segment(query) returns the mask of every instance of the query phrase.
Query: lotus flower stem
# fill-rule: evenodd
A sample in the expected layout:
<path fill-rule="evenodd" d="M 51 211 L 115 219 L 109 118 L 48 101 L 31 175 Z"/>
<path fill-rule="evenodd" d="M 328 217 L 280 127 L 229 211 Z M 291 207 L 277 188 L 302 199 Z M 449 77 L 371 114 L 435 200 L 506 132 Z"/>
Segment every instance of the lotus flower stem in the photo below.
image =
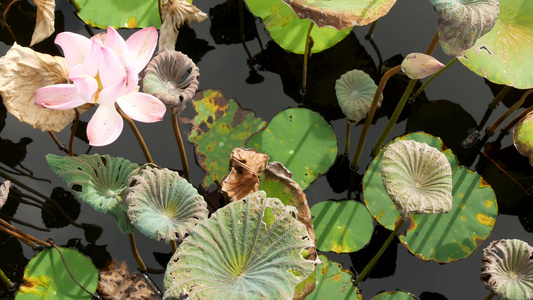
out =
<path fill-rule="evenodd" d="M 172 114 L 172 126 L 176 141 L 177 142 L 180 155 L 183 169 L 183 176 L 186 180 L 190 182 L 189 167 L 188 165 L 186 153 L 183 141 L 179 128 L 178 119 L 178 115 L 176 114 Z"/>
<path fill-rule="evenodd" d="M 76 133 L 79 122 L 79 118 L 80 114 L 77 108 L 74 108 L 75 114 L 76 115 L 71 132 L 69 140 L 69 156 L 74 156 L 73 147 L 73 142 L 75 134 Z"/>
<path fill-rule="evenodd" d="M 530 89 L 524 93 L 520 99 L 520 100 L 515 103 L 505 112 L 488 128 L 486 132 L 489 136 L 493 135 L 496 130 L 501 124 L 501 123 L 521 106 L 525 101 L 526 97 L 532 93 L 533 93 L 533 89 Z"/>
<path fill-rule="evenodd" d="M 522 112 L 510 122 L 502 129 L 502 131 L 504 134 L 508 134 L 511 129 L 524 117 L 533 110 L 533 105 L 532 105 Z"/>
<path fill-rule="evenodd" d="M 445 67 L 441 69 L 435 73 L 427 80 L 424 83 L 413 95 L 414 96 L 410 97 L 410 101 L 414 101 L 422 92 L 427 86 L 432 81 L 440 74 L 450 66 L 459 60 L 458 59 L 457 57 L 448 62 L 445 66 Z"/>
<path fill-rule="evenodd" d="M 64 151 L 68 153 L 68 149 L 62 144 L 54 133 L 53 131 L 48 131 L 51 137 L 60 149 L 60 150 Z"/>
<path fill-rule="evenodd" d="M 153 161 L 148 149 L 138 129 L 132 119 L 129 117 L 115 104 L 117 110 L 124 120 L 128 123 L 134 134 L 137 139 L 137 140 L 141 147 L 146 160 L 149 163 L 153 163 Z"/>
<path fill-rule="evenodd" d="M 380 249 L 372 259 L 365 267 L 363 270 L 357 277 L 353 282 L 353 286 L 357 286 L 359 282 L 361 282 L 371 270 L 385 251 L 396 235 L 401 228 L 405 220 L 401 217 L 396 223 L 394 230 L 391 233 Z"/>
<path fill-rule="evenodd" d="M 377 20 L 373 21 L 375 22 L 372 22 L 368 32 L 367 33 L 364 37 L 367 41 L 368 40 L 372 39 L 373 32 L 376 26 L 377 22 Z"/>
<path fill-rule="evenodd" d="M 350 140 L 351 127 L 351 123 L 348 119 L 347 121 L 346 128 L 346 137 L 345 144 L 344 155 L 347 156 L 349 152 Z"/>
<path fill-rule="evenodd" d="M 11 29 L 6 20 L 7 20 L 7 13 L 13 4 L 21 0 L 12 0 L 7 6 L 4 11 L 3 14 L 3 24 L 5 28 L 7 28 L 10 34 L 14 41 L 14 42 L 19 43 L 14 33 Z"/>
<path fill-rule="evenodd" d="M 20 187 L 48 201 L 54 205 L 67 220 L 68 222 L 74 226 L 79 228 L 83 228 L 84 227 L 80 224 L 71 219 L 69 215 L 63 210 L 61 206 L 57 204 L 57 202 L 43 194 L 34 189 L 30 187 L 13 177 L 8 175 L 1 171 L 0 172 L 0 176 L 5 178 L 5 179 L 9 180 Z"/>
<path fill-rule="evenodd" d="M 0 279 L 7 285 L 9 289 L 13 289 L 15 285 L 14 285 L 1 269 L 0 270 Z"/>
<path fill-rule="evenodd" d="M 307 71 L 307 67 L 308 59 L 310 55 L 311 49 L 313 46 L 313 40 L 311 36 L 311 32 L 313 28 L 314 24 L 312 21 L 307 32 L 305 45 L 305 49 L 303 67 L 302 80 L 302 84 L 300 93 L 305 96 L 306 89 Z"/>
<path fill-rule="evenodd" d="M 141 257 L 140 256 L 136 246 L 135 239 L 133 232 L 128 234 L 130 243 L 130 247 L 135 260 L 136 260 L 137 263 L 139 268 L 139 271 L 143 273 L 147 272 L 147 269 Z"/>
<path fill-rule="evenodd" d="M 380 97 L 389 78 L 401 71 L 401 65 L 392 68 L 385 73 L 382 77 L 380 81 L 376 91 L 374 95 L 373 101 L 370 108 L 368 113 L 362 130 L 360 134 L 356 150 L 350 166 L 352 169 L 356 169 L 362 152 L 365 140 L 377 107 Z"/>
<path fill-rule="evenodd" d="M 371 156 L 376 156 L 381 148 L 384 142 L 390 133 L 406 103 L 411 93 L 414 88 L 417 81 L 418 80 L 414 79 L 410 80 L 408 85 L 397 105 L 395 110 L 392 115 L 374 147 L 371 152 Z"/>
<path fill-rule="evenodd" d="M 489 295 L 484 299 L 487 300 L 491 300 L 495 295 L 495 294 L 492 290 Z"/>
<path fill-rule="evenodd" d="M 439 37 L 438 32 L 436 32 L 425 53 L 425 54 L 430 55 L 433 53 L 439 41 Z"/>
<path fill-rule="evenodd" d="M 171 250 L 172 248 L 172 253 L 175 253 L 177 250 L 177 244 L 175 240 L 171 240 L 170 242 Z"/>

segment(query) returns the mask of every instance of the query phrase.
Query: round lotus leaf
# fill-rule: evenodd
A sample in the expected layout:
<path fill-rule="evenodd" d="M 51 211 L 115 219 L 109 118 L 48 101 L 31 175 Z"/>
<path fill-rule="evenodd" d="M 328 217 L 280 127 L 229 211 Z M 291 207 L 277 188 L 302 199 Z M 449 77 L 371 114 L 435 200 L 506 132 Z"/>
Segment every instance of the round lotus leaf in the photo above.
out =
<path fill-rule="evenodd" d="M 304 191 L 320 174 L 327 171 L 335 161 L 338 149 L 336 137 L 330 125 L 317 113 L 307 109 L 301 108 L 291 108 L 278 113 L 270 122 L 264 130 L 252 136 L 245 146 L 248 148 L 254 148 L 260 152 L 268 154 L 271 161 L 277 161 L 283 164 L 293 175 L 293 180 L 297 182 Z"/>
<path fill-rule="evenodd" d="M 499 0 L 500 14 L 492 30 L 477 40 L 476 44 L 471 48 L 460 53 L 458 57 L 463 64 L 472 71 L 494 83 L 512 86 L 521 89 L 527 89 L 533 87 L 533 57 L 531 54 L 533 51 L 533 19 L 533 1 L 527 0 Z"/>
<path fill-rule="evenodd" d="M 517 125 L 513 130 L 513 141 L 515 146 L 517 150 L 520 154 L 529 158 L 529 162 L 533 167 L 533 113 L 528 113 L 525 117 L 520 120 Z"/>
<path fill-rule="evenodd" d="M 59 252 L 54 248 L 50 248 L 40 252 L 29 261 L 24 273 L 24 283 L 20 286 L 15 298 L 16 300 L 33 299 L 92 299 L 92 296 L 79 287 L 73 280 L 66 269 Z M 91 260 L 79 252 L 71 249 L 60 247 L 61 252 L 72 275 L 80 284 L 90 292 L 95 293 L 98 285 L 99 277 L 98 272 Z"/>
<path fill-rule="evenodd" d="M 403 291 L 396 291 L 394 292 L 382 292 L 371 299 L 372 300 L 416 300 L 418 299 L 411 294 Z"/>
<path fill-rule="evenodd" d="M 345 201 L 326 201 L 320 202 L 311 207 L 311 213 L 313 217 L 313 224 L 317 241 L 317 249 L 321 251 L 331 251 L 337 253 L 346 253 L 358 251 L 368 244 L 371 238 L 373 230 L 373 222 L 372 217 L 365 206 L 359 202 L 347 200 Z"/>
<path fill-rule="evenodd" d="M 318 260 L 308 260 L 303 257 L 306 251 L 314 246 L 314 242 L 310 239 L 305 226 L 295 219 L 296 211 L 294 207 L 284 205 L 276 198 L 267 198 L 262 190 L 231 203 L 213 213 L 210 218 L 199 223 L 178 248 L 168 264 L 164 278 L 165 292 L 164 299 L 292 299 L 297 284 L 307 278 L 314 270 Z M 271 221 L 263 220 L 266 212 L 273 216 Z"/>
<path fill-rule="evenodd" d="M 358 70 L 352 70 L 342 75 L 336 82 L 335 87 L 337 99 L 342 110 L 349 120 L 357 122 L 366 117 L 370 109 L 377 87 L 373 79 L 369 75 L 362 71 Z M 378 108 L 383 100 L 383 95 L 381 95 L 378 104 Z"/>
<path fill-rule="evenodd" d="M 529 299 L 533 299 L 533 247 L 529 245 L 525 242 L 517 239 L 494 240 L 483 252 L 481 275 L 481 279 L 487 288 L 497 294 L 509 300 Z"/>
<path fill-rule="evenodd" d="M 204 199 L 186 179 L 180 177 L 177 172 L 148 165 L 146 165 L 139 170 L 138 174 L 131 176 L 129 180 L 129 186 L 125 191 L 125 199 L 128 205 L 128 215 L 133 225 L 145 235 L 157 240 L 181 242 L 194 226 L 208 216 L 207 204 Z"/>
<path fill-rule="evenodd" d="M 247 6 L 254 15 L 261 18 L 272 39 L 279 45 L 286 50 L 299 54 L 304 54 L 307 34 L 312 21 L 308 19 L 300 19 L 289 6 L 281 0 L 246 0 Z M 313 28 L 311 32 L 311 37 L 314 43 L 311 52 L 314 53 L 320 52 L 335 45 L 347 36 L 350 32 L 352 28 L 347 28 L 340 31 L 334 28 L 322 27 L 324 28 Z"/>
<path fill-rule="evenodd" d="M 365 0 L 361 1 L 345 0 L 282 0 L 292 8 L 299 18 L 303 19 L 307 18 L 311 20 L 320 27 L 332 27 L 341 30 L 355 26 L 362 26 L 373 22 L 387 14 L 391 7 L 395 4 L 396 0 Z"/>
<path fill-rule="evenodd" d="M 115 0 L 111 1 L 105 0 L 73 0 L 72 3 L 76 8 L 78 16 L 86 23 L 94 27 L 105 28 L 109 26 L 116 28 L 144 28 L 152 26 L 159 28 L 161 25 L 161 20 L 159 15 L 158 0 Z"/>
<path fill-rule="evenodd" d="M 439 36 L 439 41 L 445 53 L 453 56 L 458 55 L 461 51 L 469 49 L 475 44 L 478 39 L 487 33 L 493 28 L 499 13 L 498 0 L 482 0 L 478 1 L 464 0 L 429 0 L 435 7 L 438 14 L 438 24 L 437 29 Z"/>
<path fill-rule="evenodd" d="M 350 272 L 342 269 L 342 267 L 339 263 L 328 260 L 326 256 L 320 254 L 319 257 L 323 264 L 318 265 L 316 269 L 316 289 L 305 299 L 308 300 L 349 299 L 362 299 L 362 294 L 358 292 L 357 287 L 354 287 L 352 283 L 352 276 Z"/>
<path fill-rule="evenodd" d="M 382 167 L 381 171 L 383 183 L 386 191 L 395 204 L 401 216 L 404 218 L 413 213 L 431 214 L 446 213 L 451 210 L 453 197 L 452 194 L 452 173 L 450 164 L 447 159 L 446 155 L 437 149 L 426 144 L 417 142 L 412 140 L 398 140 L 387 147 L 384 151 L 382 158 Z"/>
<path fill-rule="evenodd" d="M 128 177 L 139 169 L 139 165 L 131 162 L 123 158 L 106 155 L 101 156 L 97 154 L 91 155 L 82 155 L 70 157 L 63 157 L 51 154 L 47 154 L 46 158 L 48 163 L 53 171 L 62 179 L 67 183 L 68 187 L 76 193 L 81 199 L 92 207 L 97 211 L 112 216 L 115 220 L 123 233 L 130 233 L 135 230 L 129 219 L 126 212 L 127 208 L 125 203 L 123 202 L 122 193 L 128 186 Z"/>
<path fill-rule="evenodd" d="M 464 258 L 471 254 L 477 247 L 480 242 L 486 239 L 492 230 L 498 213 L 497 203 L 493 189 L 478 174 L 458 165 L 457 161 L 451 150 L 444 146 L 440 139 L 424 133 L 412 133 L 395 139 L 392 143 L 401 140 L 413 140 L 438 149 L 445 154 L 450 164 L 452 172 L 452 191 L 453 199 L 451 212 L 443 214 L 417 214 L 409 216 L 410 226 L 405 235 L 400 235 L 400 241 L 414 254 L 423 260 L 433 260 L 444 263 Z M 381 162 L 384 150 L 373 159 L 363 178 L 363 190 L 364 200 L 368 209 L 377 221 L 388 229 L 393 230 L 395 222 L 399 219 L 400 215 L 395 205 L 386 192 L 381 177 Z"/>

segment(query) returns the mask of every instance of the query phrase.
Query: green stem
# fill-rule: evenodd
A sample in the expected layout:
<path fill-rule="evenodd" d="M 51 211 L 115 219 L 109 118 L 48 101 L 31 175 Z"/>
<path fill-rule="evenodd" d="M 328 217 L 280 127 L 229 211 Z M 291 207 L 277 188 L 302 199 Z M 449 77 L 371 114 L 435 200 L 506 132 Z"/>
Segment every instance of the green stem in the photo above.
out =
<path fill-rule="evenodd" d="M 352 169 L 356 169 L 360 158 L 368 131 L 378 105 L 380 97 L 389 78 L 401 71 L 401 65 L 392 68 L 385 73 L 381 79 L 374 95 L 373 101 L 370 108 L 360 135 L 355 153 L 350 166 Z"/>
<path fill-rule="evenodd" d="M 11 289 L 14 288 L 14 285 L 1 269 L 0 270 L 0 278 L 5 284 L 6 285 Z"/>
<path fill-rule="evenodd" d="M 183 176 L 186 180 L 190 182 L 189 167 L 188 165 L 186 153 L 183 141 L 179 128 L 178 119 L 178 115 L 176 114 L 172 114 L 172 126 L 175 137 L 178 147 L 181 159 L 181 161 L 183 169 Z"/>
<path fill-rule="evenodd" d="M 417 81 L 416 79 L 412 79 L 409 83 L 397 106 L 385 128 L 379 138 L 378 141 L 372 150 L 371 153 L 372 156 L 376 156 L 381 148 L 384 142 L 392 130 L 404 107 Z"/>
<path fill-rule="evenodd" d="M 305 94 L 306 88 L 307 72 L 307 68 L 308 58 L 310 55 L 311 49 L 313 45 L 311 43 L 312 39 L 311 36 L 311 32 L 313 28 L 314 24 L 312 21 L 307 32 L 305 46 L 304 60 L 303 67 L 302 82 L 301 91 L 302 95 Z"/>
<path fill-rule="evenodd" d="M 522 96 L 519 101 L 518 101 L 514 104 L 504 113 L 487 129 L 487 134 L 492 135 L 505 119 L 508 117 L 519 108 L 521 107 L 521 106 L 525 101 L 526 97 L 532 93 L 533 93 L 533 89 L 529 89 L 529 90 L 525 92 Z"/>
<path fill-rule="evenodd" d="M 484 299 L 487 300 L 491 300 L 495 295 L 495 294 L 492 290 L 489 295 Z"/>
<path fill-rule="evenodd" d="M 129 238 L 130 246 L 130 248 L 135 259 L 138 265 L 139 269 L 139 271 L 143 273 L 147 272 L 147 270 L 146 266 L 143 261 L 137 249 L 135 239 L 133 232 L 128 234 Z"/>
<path fill-rule="evenodd" d="M 141 147 L 146 160 L 149 163 L 153 163 L 153 161 L 145 142 L 144 141 L 141 134 L 140 133 L 132 119 L 125 114 L 118 106 L 119 105 L 115 105 L 116 108 L 119 113 L 122 117 L 129 125 L 137 140 Z"/>
<path fill-rule="evenodd" d="M 495 110 L 501 101 L 508 93 L 511 89 L 511 87 L 506 85 L 500 91 L 491 102 L 489 105 L 490 108 L 494 110 L 494 108 Z"/>
<path fill-rule="evenodd" d="M 376 26 L 377 22 L 377 20 L 373 21 L 370 27 L 369 30 L 365 36 L 366 41 L 367 40 L 370 40 L 372 38 L 373 32 Z"/>
<path fill-rule="evenodd" d="M 449 67 L 453 64 L 458 61 L 458 58 L 457 57 L 453 59 L 446 64 L 445 67 L 435 73 L 427 80 L 424 83 L 414 94 L 410 99 L 413 100 L 415 100 L 429 84 L 432 81 L 440 74 Z"/>
<path fill-rule="evenodd" d="M 394 230 L 391 233 L 380 249 L 372 259 L 365 267 L 363 270 L 353 282 L 353 285 L 356 286 L 364 279 L 374 266 L 385 251 L 394 238 L 395 237 L 402 226 L 405 220 L 404 219 L 400 217 L 400 219 L 396 222 Z"/>
<path fill-rule="evenodd" d="M 346 125 L 346 134 L 345 139 L 346 137 L 345 144 L 344 155 L 347 156 L 349 152 L 350 140 L 351 127 L 351 123 L 348 119 Z"/>

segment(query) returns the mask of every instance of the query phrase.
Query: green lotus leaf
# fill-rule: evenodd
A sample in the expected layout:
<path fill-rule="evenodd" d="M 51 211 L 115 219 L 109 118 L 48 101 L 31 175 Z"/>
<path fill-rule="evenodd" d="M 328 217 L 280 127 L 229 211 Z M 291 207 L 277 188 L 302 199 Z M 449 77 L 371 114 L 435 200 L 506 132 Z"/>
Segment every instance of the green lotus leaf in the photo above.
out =
<path fill-rule="evenodd" d="M 533 56 L 530 55 L 533 51 L 533 12 L 533 1 L 525 0 L 499 0 L 499 4 L 500 14 L 492 30 L 477 40 L 476 44 L 471 48 L 460 53 L 458 57 L 463 64 L 472 71 L 492 82 L 511 86 L 521 89 L 525 89 L 533 87 Z"/>
<path fill-rule="evenodd" d="M 352 70 L 342 75 L 336 82 L 335 87 L 337 99 L 342 110 L 349 120 L 358 122 L 366 117 L 370 109 L 377 87 L 373 79 L 369 75 L 362 71 L 358 70 Z M 383 95 L 381 95 L 378 104 L 378 108 L 383 100 Z"/>
<path fill-rule="evenodd" d="M 382 292 L 371 299 L 372 300 L 416 300 L 418 299 L 411 294 L 403 291 L 396 291 L 394 292 Z"/>
<path fill-rule="evenodd" d="M 213 213 L 210 218 L 199 223 L 184 240 L 169 262 L 164 278 L 165 290 L 164 299 L 239 299 L 292 299 L 296 285 L 310 275 L 319 261 L 305 259 L 302 255 L 310 248 L 314 247 L 314 242 L 310 239 L 305 226 L 295 219 L 296 211 L 294 207 L 284 205 L 276 198 L 267 198 L 262 190 L 231 203 Z M 266 212 L 274 216 L 271 221 L 264 220 Z"/>
<path fill-rule="evenodd" d="M 116 28 L 142 28 L 154 26 L 158 29 L 161 25 L 161 20 L 159 15 L 158 0 L 150 0 L 146 1 L 140 0 L 115 0 L 111 1 L 105 0 L 72 0 L 73 4 L 76 8 L 78 16 L 86 23 L 94 27 L 105 28 L 109 26 Z"/>
<path fill-rule="evenodd" d="M 207 205 L 204 199 L 186 179 L 180 177 L 177 172 L 150 165 L 144 165 L 137 174 L 131 176 L 129 180 L 129 186 L 125 191 L 125 199 L 128 205 L 128 215 L 133 225 L 140 231 L 151 238 L 168 242 L 173 240 L 180 243 L 196 224 L 206 218 L 208 214 Z"/>
<path fill-rule="evenodd" d="M 288 4 L 301 19 L 307 18 L 311 20 L 320 27 L 328 26 L 341 30 L 355 26 L 362 26 L 373 22 L 387 14 L 391 7 L 395 4 L 396 0 L 365 0 L 361 1 L 345 0 L 282 0 Z"/>
<path fill-rule="evenodd" d="M 533 167 L 533 113 L 528 113 L 525 117 L 520 120 L 517 125 L 513 130 L 513 141 L 515 146 L 517 150 L 520 154 L 529 158 L 529 162 Z"/>
<path fill-rule="evenodd" d="M 430 146 L 424 143 L 420 143 L 412 140 L 398 140 L 387 147 L 384 151 L 382 158 L 382 167 L 381 171 L 383 183 L 386 191 L 396 206 L 401 216 L 404 218 L 413 213 L 431 214 L 446 213 L 450 211 L 452 207 L 452 173 L 450 165 L 445 154 L 441 152 L 436 148 Z"/>
<path fill-rule="evenodd" d="M 316 289 L 305 299 L 310 300 L 321 300 L 336 299 L 340 300 L 349 299 L 362 299 L 362 294 L 358 292 L 357 287 L 354 287 L 352 283 L 352 276 L 350 272 L 342 269 L 342 266 L 338 263 L 328 260 L 326 256 L 322 255 L 318 255 L 323 264 L 318 265 L 316 269 Z"/>
<path fill-rule="evenodd" d="M 290 108 L 279 113 L 271 120 L 266 129 L 252 136 L 245 146 L 248 148 L 253 148 L 265 154 L 269 155 L 271 161 L 277 161 L 283 164 L 293 175 L 293 180 L 297 182 L 304 191 L 320 174 L 325 172 L 335 161 L 338 149 L 336 137 L 330 125 L 318 114 L 310 110 L 302 108 Z"/>
<path fill-rule="evenodd" d="M 437 29 L 439 36 L 439 41 L 445 53 L 452 56 L 458 55 L 461 51 L 469 49 L 475 44 L 478 39 L 487 33 L 493 28 L 499 13 L 498 0 L 482 0 L 478 1 L 462 0 L 429 0 L 434 6 L 438 14 L 438 24 Z"/>
<path fill-rule="evenodd" d="M 373 230 L 373 223 L 371 215 L 363 204 L 355 201 L 345 200 L 347 201 L 323 201 L 318 203 L 311 207 L 311 213 L 313 217 L 313 223 L 317 240 L 317 249 L 321 251 L 331 251 L 337 253 L 346 253 L 358 251 L 368 244 L 371 238 Z"/>
<path fill-rule="evenodd" d="M 24 273 L 24 283 L 20 286 L 15 298 L 16 300 L 33 299 L 81 299 L 92 299 L 92 296 L 78 286 L 69 275 L 67 270 L 58 251 L 54 248 L 50 248 L 42 251 L 32 258 L 28 264 Z M 85 288 L 90 292 L 95 293 L 98 285 L 98 272 L 91 260 L 79 252 L 71 249 L 59 247 L 72 276 Z"/>
<path fill-rule="evenodd" d="M 69 188 L 77 194 L 81 199 L 92 207 L 97 211 L 112 216 L 115 220 L 123 233 L 131 233 L 134 229 L 126 213 L 127 208 L 123 202 L 122 193 L 128 186 L 128 177 L 139 169 L 139 165 L 119 157 L 111 157 L 108 155 L 81 155 L 74 157 L 63 157 L 51 154 L 45 156 L 51 168 L 60 178 L 66 182 Z"/>
<path fill-rule="evenodd" d="M 417 214 L 409 216 L 410 224 L 408 231 L 400 236 L 400 241 L 414 254 L 423 260 L 433 260 L 444 263 L 464 258 L 471 254 L 477 247 L 480 242 L 486 239 L 492 230 L 498 211 L 494 191 L 479 175 L 459 165 L 451 150 L 445 147 L 440 139 L 424 133 L 413 133 L 395 139 L 392 143 L 401 140 L 413 140 L 438 149 L 445 154 L 450 164 L 452 172 L 452 191 L 453 199 L 451 211 L 445 214 Z M 395 205 L 386 192 L 381 177 L 381 162 L 384 150 L 373 159 L 363 178 L 363 188 L 364 200 L 369 211 L 379 223 L 390 230 L 394 230 L 394 224 L 401 217 Z"/>
<path fill-rule="evenodd" d="M 221 182 L 224 177 L 228 175 L 228 162 L 230 155 L 234 148 L 244 146 L 245 141 L 252 135 L 266 126 L 266 122 L 255 116 L 254 112 L 242 108 L 234 99 L 226 100 L 220 91 L 212 90 L 198 91 L 192 101 L 196 114 L 192 119 L 186 118 L 180 118 L 181 121 L 193 125 L 187 140 L 195 145 L 195 152 L 197 161 L 201 168 L 206 171 L 206 175 L 202 184 L 205 188 L 216 181 Z"/>
<path fill-rule="evenodd" d="M 284 49 L 299 54 L 305 54 L 305 44 L 307 33 L 312 21 L 308 19 L 300 19 L 290 7 L 281 0 L 246 0 L 247 6 L 254 15 L 260 17 L 273 40 Z M 333 28 L 324 27 L 322 28 L 313 28 L 311 32 L 311 36 L 314 42 L 311 52 L 314 53 L 320 52 L 335 45 L 347 36 L 350 32 L 352 28 L 347 28 L 343 30 L 339 31 Z"/>
<path fill-rule="evenodd" d="M 481 274 L 481 279 L 487 288 L 499 295 L 509 300 L 529 299 L 533 299 L 533 247 L 529 245 L 525 242 L 517 239 L 494 240 L 488 247 L 483 250 L 483 254 Z"/>

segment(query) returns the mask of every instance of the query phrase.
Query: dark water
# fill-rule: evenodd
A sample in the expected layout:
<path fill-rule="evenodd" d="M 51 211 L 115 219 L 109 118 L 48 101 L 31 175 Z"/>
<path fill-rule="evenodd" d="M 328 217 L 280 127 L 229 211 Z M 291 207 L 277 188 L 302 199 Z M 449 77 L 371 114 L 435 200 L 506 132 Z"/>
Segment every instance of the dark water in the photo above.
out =
<path fill-rule="evenodd" d="M 264 80 L 257 84 L 246 84 L 249 74 L 246 51 L 241 44 L 216 44 L 211 32 L 211 19 L 193 25 L 181 31 L 177 47 L 195 59 L 200 70 L 200 89 L 220 89 L 227 99 L 234 98 L 245 108 L 254 110 L 258 116 L 267 121 L 284 108 L 301 106 L 297 94 L 299 87 L 287 85 L 291 76 L 280 62 L 295 60 L 294 56 L 277 56 L 280 51 L 272 43 L 263 25 L 256 20 L 257 30 L 265 51 L 257 57 L 256 66 Z M 439 293 L 449 299 L 483 299 L 488 293 L 479 279 L 481 263 L 481 251 L 490 241 L 506 238 L 519 238 L 533 245 L 533 234 L 525 230 L 515 213 L 508 209 L 509 213 L 499 215 L 492 233 L 476 252 L 466 259 L 444 265 L 423 261 L 410 254 L 403 245 L 393 244 L 388 254 L 390 259 L 377 266 L 386 277 L 369 279 L 360 284 L 364 299 L 369 299 L 380 291 L 406 290 L 418 296 L 423 292 Z M 412 52 L 424 52 L 435 32 L 436 15 L 428 1 L 399 1 L 387 16 L 379 20 L 373 36 L 384 61 L 398 54 L 405 56 Z M 431 100 L 447 99 L 458 104 L 477 121 L 481 120 L 487 106 L 493 95 L 482 79 L 457 62 L 426 89 L 426 97 Z M 49 195 L 55 186 L 67 187 L 50 169 L 45 160 L 46 153 L 62 154 L 48 135 L 8 115 L 4 129 L 0 133 L 1 138 L 17 142 L 25 136 L 34 140 L 27 147 L 28 154 L 22 164 L 32 170 L 36 176 L 51 179 L 50 183 L 21 178 L 25 183 L 45 194 Z M 104 246 L 116 261 L 126 261 L 132 272 L 136 266 L 129 249 L 128 237 L 120 233 L 115 223 L 110 217 L 96 213 L 83 202 L 78 223 L 96 223 L 105 229 L 95 245 Z M 155 162 L 165 168 L 182 169 L 167 113 L 164 121 L 156 124 L 138 124 Z M 351 57 L 345 64 L 332 63 L 333 73 L 343 68 L 350 70 L 359 65 L 376 70 L 379 60 L 375 50 L 364 37 L 368 30 L 367 26 L 354 29 L 339 51 Z M 109 146 L 92 149 L 91 153 L 107 154 L 124 157 L 134 162 L 143 163 L 144 158 L 130 130 L 126 126 L 118 141 Z M 334 99 L 328 98 L 321 101 L 306 101 L 303 106 L 318 110 L 329 119 L 339 141 L 339 153 L 344 149 L 345 119 L 341 118 Z M 58 30 L 74 31 L 89 36 L 83 24 L 73 13 L 73 7 L 65 0 L 58 0 Z M 344 199 L 347 192 L 334 193 L 323 175 L 305 191 L 310 205 L 329 199 Z M 57 244 L 64 245 L 71 239 L 80 238 L 83 245 L 87 244 L 80 229 L 71 226 L 42 233 L 19 225 L 23 230 L 42 239 L 52 237 Z M 140 253 L 149 267 L 160 268 L 151 252 L 169 253 L 170 247 L 136 233 Z M 370 130 L 360 165 L 363 170 L 370 161 L 369 151 L 388 120 L 384 112 Z M 41 210 L 21 205 L 15 217 L 41 226 Z M 326 52 L 312 56 L 310 62 L 310 82 L 319 86 L 324 72 L 312 70 L 314 64 L 325 63 L 323 57 L 337 52 Z M 342 263 L 347 269 L 353 265 L 360 270 L 360 256 L 331 254 L 332 258 Z M 225 1 L 195 1 L 196 5 L 206 13 Z M 204 172 L 192 163 L 191 176 L 192 181 L 196 186 L 203 180 Z M 11 43 L 4 30 L 0 44 L 0 54 L 5 55 Z M 253 56 L 262 51 L 256 38 L 246 44 Z M 394 127 L 391 137 L 405 133 L 406 125 L 405 120 Z M 58 50 L 49 46 L 53 43 L 48 40 L 44 46 L 38 45 L 35 49 L 59 54 Z M 445 64 L 451 59 L 437 47 L 434 56 Z M 352 154 L 361 126 L 356 126 L 352 131 Z M 494 113 L 489 123 L 493 122 L 506 108 L 501 104 Z M 22 245 L 24 256 L 29 259 L 35 254 L 29 247 Z M 69 133 L 67 129 L 57 135 L 62 142 L 67 143 Z M 85 151 L 87 145 L 77 140 L 74 148 L 80 152 Z M 512 139 L 508 136 L 502 141 L 502 148 L 512 146 Z M 394 103 L 387 106 L 385 102 L 390 101 L 386 94 L 382 111 L 394 109 Z M 186 144 L 190 163 L 193 159 L 192 145 Z M 162 287 L 162 275 L 153 275 L 154 280 Z M 123 36 L 129 36 L 133 30 L 120 30 Z M 88 121 L 93 112 L 82 115 L 82 120 Z M 392 91 L 387 92 L 397 101 L 400 96 Z M 182 133 L 186 133 L 188 128 L 182 124 Z M 330 95 L 332 91 L 327 91 L 318 95 Z M 389 232 L 378 230 L 385 237 Z M 453 123 L 448 130 L 456 130 Z M 281 76 L 273 71 L 285 74 Z"/>

